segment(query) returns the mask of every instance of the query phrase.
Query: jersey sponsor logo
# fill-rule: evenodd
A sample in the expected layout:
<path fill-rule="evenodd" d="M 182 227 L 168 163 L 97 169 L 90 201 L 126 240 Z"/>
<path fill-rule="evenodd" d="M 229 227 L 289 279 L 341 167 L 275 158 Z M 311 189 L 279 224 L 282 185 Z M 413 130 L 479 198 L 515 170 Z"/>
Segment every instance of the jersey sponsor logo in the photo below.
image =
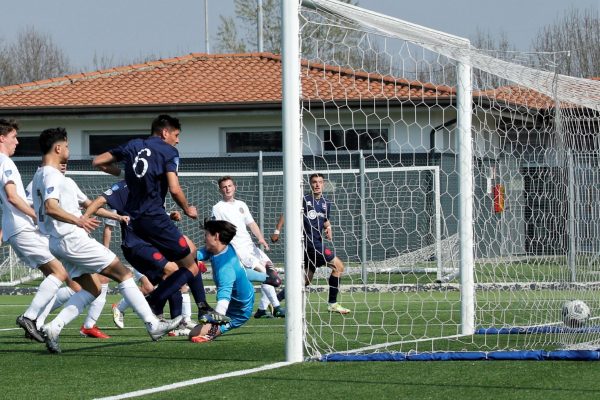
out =
<path fill-rule="evenodd" d="M 10 177 L 12 174 L 13 173 L 12 170 L 6 170 L 4 173 L 6 177 Z"/>
<path fill-rule="evenodd" d="M 46 193 L 49 194 L 53 192 L 54 191 L 54 187 L 49 187 L 46 189 Z"/>
<path fill-rule="evenodd" d="M 312 220 L 316 219 L 318 215 L 318 213 L 314 210 L 309 210 L 307 214 L 307 217 Z"/>

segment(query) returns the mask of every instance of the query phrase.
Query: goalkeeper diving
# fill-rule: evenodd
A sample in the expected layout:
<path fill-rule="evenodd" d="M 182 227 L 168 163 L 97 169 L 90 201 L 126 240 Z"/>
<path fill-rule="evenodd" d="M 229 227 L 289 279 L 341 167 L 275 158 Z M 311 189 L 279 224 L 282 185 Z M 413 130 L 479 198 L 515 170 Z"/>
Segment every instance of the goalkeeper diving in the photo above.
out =
<path fill-rule="evenodd" d="M 215 311 L 203 315 L 200 319 L 200 323 L 189 333 L 190 340 L 195 343 L 208 342 L 232 329 L 238 328 L 248 321 L 252 314 L 254 302 L 254 288 L 247 276 L 245 268 L 241 264 L 233 246 L 228 245 L 236 234 L 236 227 L 227 221 L 217 220 L 204 220 L 205 246 L 197 251 L 197 260 L 204 261 L 211 259 L 213 278 L 217 288 Z"/>

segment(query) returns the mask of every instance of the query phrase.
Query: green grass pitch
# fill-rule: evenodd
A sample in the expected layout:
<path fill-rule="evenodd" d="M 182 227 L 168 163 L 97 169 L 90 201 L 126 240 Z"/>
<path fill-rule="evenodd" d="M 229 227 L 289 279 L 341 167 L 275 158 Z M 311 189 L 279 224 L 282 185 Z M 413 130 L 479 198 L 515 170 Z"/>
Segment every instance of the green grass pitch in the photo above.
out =
<path fill-rule="evenodd" d="M 247 325 L 226 335 L 211 343 L 193 344 L 182 337 L 168 337 L 158 342 L 151 342 L 140 321 L 130 311 L 126 316 L 126 330 L 113 328 L 109 306 L 117 297 L 110 296 L 98 325 L 113 338 L 103 341 L 80 337 L 78 331 L 82 323 L 81 317 L 68 326 L 61 337 L 62 355 L 47 354 L 44 345 L 24 339 L 22 330 L 16 328 L 14 320 L 26 307 L 32 296 L 0 296 L 0 381 L 2 389 L 1 399 L 89 399 L 109 396 L 271 364 L 285 359 L 285 332 L 284 319 L 251 320 Z M 600 395 L 600 362 L 585 362 L 486 361 L 480 362 L 362 362 L 336 363 L 308 362 L 243 376 L 224 379 L 140 397 L 145 399 L 200 398 L 238 399 L 261 398 L 303 399 L 308 398 L 341 399 L 373 397 L 400 399 L 445 399 L 487 397 L 506 397 L 528 399 L 590 399 Z M 343 324 L 346 317 L 334 316 L 338 323 Z M 372 293 L 374 303 L 380 295 Z"/>

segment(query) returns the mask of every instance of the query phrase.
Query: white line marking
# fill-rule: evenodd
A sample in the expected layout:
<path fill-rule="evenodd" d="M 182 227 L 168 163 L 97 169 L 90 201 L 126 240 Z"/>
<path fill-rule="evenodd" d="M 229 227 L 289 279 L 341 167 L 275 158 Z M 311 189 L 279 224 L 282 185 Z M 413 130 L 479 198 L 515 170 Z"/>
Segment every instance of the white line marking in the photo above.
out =
<path fill-rule="evenodd" d="M 189 380 L 162 386 L 154 388 L 135 391 L 118 395 L 94 399 L 97 400 L 115 400 L 131 398 L 166 391 L 172 390 L 184 387 L 233 377 L 242 376 L 258 372 L 260 372 L 283 367 L 294 364 L 290 362 L 281 362 L 250 369 L 237 371 L 206 377 Z"/>

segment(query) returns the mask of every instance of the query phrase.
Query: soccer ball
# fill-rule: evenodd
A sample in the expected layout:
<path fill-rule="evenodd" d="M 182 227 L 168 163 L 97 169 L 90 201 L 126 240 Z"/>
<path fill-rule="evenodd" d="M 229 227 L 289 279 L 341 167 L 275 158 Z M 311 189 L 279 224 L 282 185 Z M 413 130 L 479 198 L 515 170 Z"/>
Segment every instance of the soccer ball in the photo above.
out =
<path fill-rule="evenodd" d="M 569 327 L 574 328 L 582 327 L 588 322 L 590 315 L 590 309 L 588 305 L 584 302 L 580 300 L 569 300 L 563 304 L 562 311 L 562 315 L 564 324 Z"/>

